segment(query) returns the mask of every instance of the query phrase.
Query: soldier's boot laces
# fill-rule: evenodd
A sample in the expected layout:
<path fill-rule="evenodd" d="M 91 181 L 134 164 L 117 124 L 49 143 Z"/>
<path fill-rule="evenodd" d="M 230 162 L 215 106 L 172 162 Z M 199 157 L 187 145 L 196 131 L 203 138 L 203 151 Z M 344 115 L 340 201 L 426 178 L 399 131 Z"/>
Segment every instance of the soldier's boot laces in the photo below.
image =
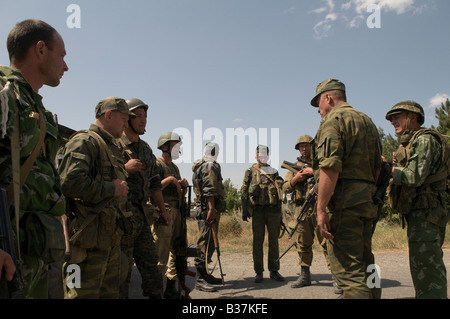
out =
<path fill-rule="evenodd" d="M 311 285 L 311 280 L 310 267 L 304 266 L 302 266 L 301 269 L 301 273 L 298 279 L 294 282 L 291 285 L 292 288 L 298 288 Z"/>

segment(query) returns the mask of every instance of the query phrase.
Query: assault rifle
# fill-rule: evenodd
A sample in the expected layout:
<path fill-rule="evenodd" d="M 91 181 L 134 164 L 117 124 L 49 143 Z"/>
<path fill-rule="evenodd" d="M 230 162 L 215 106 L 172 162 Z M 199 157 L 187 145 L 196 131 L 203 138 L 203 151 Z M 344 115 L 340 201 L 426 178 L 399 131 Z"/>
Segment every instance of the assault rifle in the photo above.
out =
<path fill-rule="evenodd" d="M 376 183 L 377 189 L 373 199 L 374 204 L 378 206 L 377 218 L 374 222 L 372 231 L 375 232 L 376 225 L 379 220 L 381 216 L 384 200 L 392 173 L 393 163 L 387 162 L 388 161 L 383 161 L 380 173 L 378 179 Z"/>
<path fill-rule="evenodd" d="M 377 188 L 375 195 L 374 194 L 373 200 L 374 204 L 378 205 L 383 204 L 386 193 L 392 173 L 393 163 L 387 162 L 388 161 L 383 161 L 381 171 L 376 184 Z"/>
<path fill-rule="evenodd" d="M 295 226 L 288 235 L 289 237 L 293 242 L 288 248 L 277 260 L 278 261 L 294 246 L 297 244 L 294 239 L 293 236 L 300 222 L 314 203 L 315 203 L 317 194 L 318 194 L 318 184 L 315 184 L 313 188 L 310 191 L 305 201 L 302 206 L 298 216 L 297 217 L 297 222 Z"/>
<path fill-rule="evenodd" d="M 24 286 L 21 269 L 22 267 L 21 261 L 18 260 L 15 245 L 13 239 L 12 230 L 9 211 L 7 201 L 7 194 L 4 189 L 0 189 L 0 200 L 1 204 L 0 209 L 0 248 L 10 255 L 16 267 L 16 270 L 14 275 L 12 281 L 6 281 L 4 274 L 1 275 L 0 290 L 0 299 L 25 299 Z"/>
<path fill-rule="evenodd" d="M 185 276 L 188 275 L 194 277 L 197 275 L 193 272 L 188 270 L 187 263 L 187 258 L 189 255 L 190 247 L 187 246 L 187 228 L 186 219 L 190 216 L 191 198 L 191 190 L 192 186 L 188 186 L 188 200 L 187 205 L 183 195 L 181 202 L 181 225 L 180 232 L 179 236 L 175 239 L 176 245 L 175 254 L 176 256 L 175 261 L 176 271 L 178 279 L 179 285 L 178 295 L 179 299 L 190 299 L 189 295 L 191 291 L 186 284 Z"/>
<path fill-rule="evenodd" d="M 287 169 L 294 173 L 295 174 L 305 168 L 305 166 L 308 165 L 312 167 L 312 163 L 303 159 L 302 160 L 299 156 L 297 159 L 297 160 L 304 163 L 305 164 L 307 164 L 304 166 L 298 166 L 297 164 L 286 161 L 283 161 L 282 165 L 281 166 L 282 168 Z"/>

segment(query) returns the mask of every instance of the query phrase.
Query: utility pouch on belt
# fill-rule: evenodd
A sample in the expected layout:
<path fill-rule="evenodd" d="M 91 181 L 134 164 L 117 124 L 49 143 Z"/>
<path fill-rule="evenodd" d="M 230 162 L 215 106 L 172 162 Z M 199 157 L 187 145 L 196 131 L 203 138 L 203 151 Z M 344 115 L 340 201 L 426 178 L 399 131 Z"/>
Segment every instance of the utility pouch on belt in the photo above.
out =
<path fill-rule="evenodd" d="M 29 256 L 38 258 L 43 260 L 46 265 L 54 262 L 63 261 L 65 254 L 65 242 L 62 224 L 55 216 L 45 212 L 25 212 L 20 222 L 25 232 L 25 240 L 22 244 L 22 251 Z"/>

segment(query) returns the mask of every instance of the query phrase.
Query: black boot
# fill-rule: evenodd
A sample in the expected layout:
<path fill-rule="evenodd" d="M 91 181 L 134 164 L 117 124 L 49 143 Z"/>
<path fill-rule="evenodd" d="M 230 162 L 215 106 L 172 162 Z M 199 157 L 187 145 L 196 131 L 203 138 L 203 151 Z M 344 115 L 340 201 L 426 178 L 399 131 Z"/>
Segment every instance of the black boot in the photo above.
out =
<path fill-rule="evenodd" d="M 177 299 L 178 297 L 178 292 L 176 288 L 177 279 L 170 280 L 169 278 L 166 278 L 166 288 L 163 295 L 164 297 L 164 299 Z"/>
<path fill-rule="evenodd" d="M 294 282 L 291 285 L 292 288 L 298 288 L 311 285 L 311 279 L 310 268 L 306 266 L 301 266 L 301 273 L 299 278 Z"/>

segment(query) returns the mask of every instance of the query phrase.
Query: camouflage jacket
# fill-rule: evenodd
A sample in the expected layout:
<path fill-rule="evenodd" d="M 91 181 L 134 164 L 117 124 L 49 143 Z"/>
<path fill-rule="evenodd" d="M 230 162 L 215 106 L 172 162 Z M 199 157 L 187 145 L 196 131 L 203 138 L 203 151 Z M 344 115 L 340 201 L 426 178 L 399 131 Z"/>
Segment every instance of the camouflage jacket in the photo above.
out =
<path fill-rule="evenodd" d="M 127 181 L 129 188 L 128 198 L 134 207 L 138 206 L 142 207 L 146 205 L 150 198 L 151 193 L 161 190 L 161 178 L 158 172 L 156 164 L 156 158 L 149 144 L 141 139 L 137 142 L 131 142 L 124 134 L 118 143 L 122 146 L 122 152 L 126 162 L 132 159 L 139 159 L 142 163 L 143 166 L 141 172 L 129 174 Z"/>
<path fill-rule="evenodd" d="M 55 168 L 55 157 L 59 146 L 57 124 L 53 117 L 52 113 L 45 109 L 42 103 L 42 97 L 32 89 L 20 72 L 4 66 L 0 66 L 0 149 L 0 186 L 7 189 L 12 182 L 11 151 L 10 143 L 15 119 L 19 119 L 20 156 L 22 164 L 33 151 L 39 139 L 40 134 L 39 113 L 45 115 L 46 134 L 44 142 L 45 150 L 40 152 L 21 190 L 20 199 L 20 211 L 45 211 L 57 216 L 65 214 L 65 202 L 61 190 L 60 180 Z M 14 100 L 16 100 L 19 116 L 15 114 Z"/>
<path fill-rule="evenodd" d="M 338 184 L 330 201 L 331 205 L 338 204 L 343 208 L 349 207 L 371 201 L 375 191 L 375 171 L 382 166 L 381 151 L 381 145 L 376 126 L 368 116 L 356 110 L 346 103 L 341 103 L 333 108 L 322 120 L 314 141 L 313 154 L 313 167 L 316 181 L 320 180 L 317 172 L 322 168 L 328 168 L 339 172 Z"/>
<path fill-rule="evenodd" d="M 221 173 L 221 165 L 211 158 L 206 156 L 201 159 L 195 162 L 192 169 L 194 173 L 193 174 L 193 179 L 194 191 L 197 197 L 196 201 L 198 205 L 200 201 L 206 197 L 210 197 L 211 196 L 215 197 L 215 201 L 223 206 L 225 195 L 226 197 L 225 190 L 223 184 L 223 179 Z M 216 207 L 216 211 L 224 211 L 226 207 Z"/>
<path fill-rule="evenodd" d="M 156 162 L 157 170 L 158 174 L 160 175 L 162 180 L 170 176 L 174 176 L 177 180 L 181 180 L 181 176 L 178 168 L 176 164 L 172 163 L 168 164 L 161 158 L 157 158 Z M 175 186 L 171 183 L 163 191 L 164 202 L 173 201 L 179 201 L 179 195 Z"/>
<path fill-rule="evenodd" d="M 126 179 L 127 174 L 124 167 L 124 161 L 121 152 L 115 143 L 113 136 L 93 123 L 89 129 L 99 135 L 104 141 L 114 156 L 111 163 L 102 163 L 104 150 L 92 136 L 82 131 L 77 134 L 68 141 L 65 147 L 64 157 L 60 165 L 59 170 L 61 177 L 62 187 L 64 195 L 71 198 L 82 200 L 86 206 L 94 207 L 101 202 L 106 199 L 114 197 L 115 187 L 112 181 L 117 178 L 122 180 Z"/>
<path fill-rule="evenodd" d="M 447 176 L 445 174 L 430 182 L 429 178 L 437 173 L 440 168 L 444 164 L 442 160 L 443 148 L 446 144 L 441 145 L 441 142 L 429 131 L 424 131 L 421 127 L 408 134 L 402 136 L 402 142 L 395 154 L 397 163 L 393 173 L 392 183 L 389 193 L 391 205 L 402 214 L 406 214 L 410 209 L 427 209 L 441 207 L 445 210 L 445 196 Z"/>
<path fill-rule="evenodd" d="M 310 190 L 315 184 L 309 184 L 306 179 L 304 182 L 296 183 L 294 187 L 291 186 L 291 181 L 295 174 L 291 171 L 288 171 L 285 176 L 283 186 L 283 190 L 285 194 L 291 193 L 293 202 L 297 205 L 302 205 L 306 198 Z M 296 165 L 300 167 L 307 167 L 303 162 L 297 161 Z M 311 159 L 307 159 L 305 160 L 311 161 Z"/>

